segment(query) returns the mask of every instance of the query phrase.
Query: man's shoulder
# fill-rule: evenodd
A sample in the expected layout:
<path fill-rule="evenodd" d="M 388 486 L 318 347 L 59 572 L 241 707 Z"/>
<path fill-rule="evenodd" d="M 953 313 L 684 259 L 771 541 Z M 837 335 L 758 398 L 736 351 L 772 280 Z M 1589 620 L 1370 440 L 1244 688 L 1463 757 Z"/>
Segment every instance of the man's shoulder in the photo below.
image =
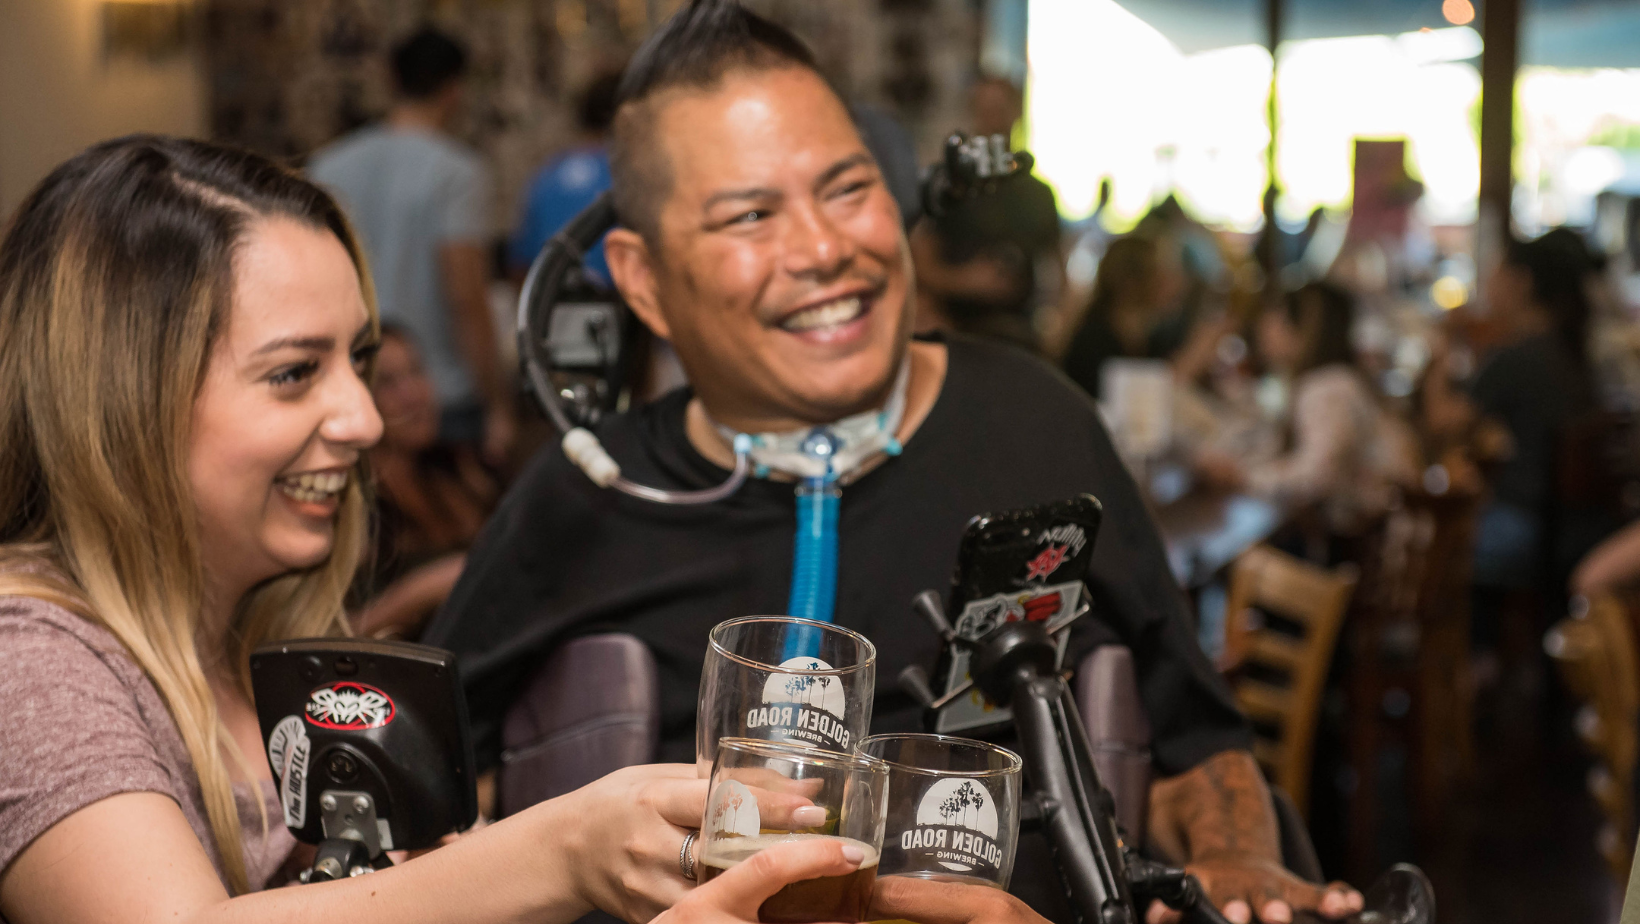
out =
<path fill-rule="evenodd" d="M 307 173 L 323 181 L 325 175 L 344 170 L 351 165 L 368 158 L 380 147 L 386 132 L 383 126 L 373 124 L 352 131 L 330 142 L 313 153 L 307 162 Z"/>
<path fill-rule="evenodd" d="M 972 420 L 999 419 L 1016 423 L 1027 420 L 1052 419 L 1065 424 L 1084 424 L 1098 421 L 1097 410 L 1091 398 L 1085 391 L 1041 358 L 1019 347 L 960 335 L 947 335 L 944 339 L 948 353 L 947 389 L 950 397 L 961 404 L 961 413 Z"/>
<path fill-rule="evenodd" d="M 353 171 L 391 169 L 413 162 L 421 162 L 449 172 L 477 174 L 483 171 L 483 163 L 479 156 L 456 139 L 440 133 L 419 131 L 402 131 L 378 124 L 355 130 L 316 152 L 309 161 L 308 173 L 324 182 L 326 175 Z"/>

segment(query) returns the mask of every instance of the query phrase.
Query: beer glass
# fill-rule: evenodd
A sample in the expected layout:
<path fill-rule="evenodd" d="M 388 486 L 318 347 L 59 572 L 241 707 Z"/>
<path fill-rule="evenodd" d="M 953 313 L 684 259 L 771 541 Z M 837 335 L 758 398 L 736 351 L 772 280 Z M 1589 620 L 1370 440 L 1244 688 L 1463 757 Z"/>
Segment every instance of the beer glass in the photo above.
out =
<path fill-rule="evenodd" d="M 829 838 L 858 846 L 866 855 L 859 868 L 847 874 L 800 881 L 787 886 L 760 905 L 759 919 L 766 924 L 811 924 L 815 922 L 858 922 L 864 920 L 871 903 L 883 834 L 888 785 L 888 766 L 877 759 L 781 743 L 739 738 L 722 738 L 711 773 L 708 801 L 701 828 L 698 878 L 703 884 L 768 847 L 804 838 Z"/>
<path fill-rule="evenodd" d="M 861 755 L 883 760 L 888 766 L 890 785 L 886 828 L 879 870 L 881 875 L 903 875 L 1007 888 L 1016 852 L 1022 761 L 1014 752 L 984 742 L 932 734 L 887 734 L 868 737 L 860 744 Z"/>
<path fill-rule="evenodd" d="M 737 737 L 787 742 L 850 754 L 868 731 L 875 691 L 875 647 L 861 634 L 832 624 L 790 617 L 754 616 L 725 621 L 712 629 L 699 694 L 697 713 L 697 766 L 702 777 L 710 771 L 720 738 Z"/>

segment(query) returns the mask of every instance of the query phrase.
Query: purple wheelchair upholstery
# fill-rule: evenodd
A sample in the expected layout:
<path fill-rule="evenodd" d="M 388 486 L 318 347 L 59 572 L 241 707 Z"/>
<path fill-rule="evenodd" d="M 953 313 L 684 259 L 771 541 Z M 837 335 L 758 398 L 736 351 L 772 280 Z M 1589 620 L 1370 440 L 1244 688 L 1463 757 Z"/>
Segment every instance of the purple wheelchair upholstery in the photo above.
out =
<path fill-rule="evenodd" d="M 623 633 L 582 637 L 559 647 L 528 680 L 504 720 L 501 764 L 498 775 L 498 812 L 502 817 L 580 787 L 622 767 L 654 761 L 658 746 L 659 720 L 658 680 L 652 655 L 639 639 Z M 1142 840 L 1150 779 L 1149 727 L 1139 702 L 1131 653 L 1120 647 L 1103 647 L 1088 655 L 1078 670 L 1074 688 L 1101 777 L 1115 797 L 1118 818 L 1131 836 Z"/>
<path fill-rule="evenodd" d="M 498 814 L 503 817 L 585 785 L 621 767 L 653 762 L 658 748 L 660 707 L 657 671 L 652 654 L 638 638 L 623 633 L 581 637 L 558 647 L 529 680 L 503 720 L 501 765 L 498 774 Z"/>

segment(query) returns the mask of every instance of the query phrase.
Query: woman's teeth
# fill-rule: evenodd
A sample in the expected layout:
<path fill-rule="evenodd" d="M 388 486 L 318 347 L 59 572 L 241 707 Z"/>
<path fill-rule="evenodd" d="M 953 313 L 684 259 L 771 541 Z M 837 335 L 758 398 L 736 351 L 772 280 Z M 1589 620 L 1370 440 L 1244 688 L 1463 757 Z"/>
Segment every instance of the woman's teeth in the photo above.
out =
<path fill-rule="evenodd" d="M 854 321 L 864 313 L 865 303 L 860 297 L 847 297 L 797 312 L 784 320 L 780 325 L 782 329 L 792 332 L 803 332 L 839 326 Z"/>
<path fill-rule="evenodd" d="M 276 484 L 283 493 L 296 500 L 306 502 L 320 502 L 332 499 L 347 485 L 348 477 L 346 473 L 334 472 L 330 473 L 307 473 L 277 479 Z"/>

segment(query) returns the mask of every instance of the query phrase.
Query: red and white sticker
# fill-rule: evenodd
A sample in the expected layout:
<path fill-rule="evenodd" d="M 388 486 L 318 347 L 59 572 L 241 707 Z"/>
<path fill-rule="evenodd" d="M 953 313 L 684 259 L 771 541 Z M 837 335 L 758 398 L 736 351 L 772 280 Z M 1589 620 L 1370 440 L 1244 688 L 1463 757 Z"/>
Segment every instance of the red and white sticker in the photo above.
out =
<path fill-rule="evenodd" d="M 306 721 L 317 727 L 342 730 L 358 730 L 382 727 L 392 722 L 397 710 L 387 694 L 369 685 L 352 681 L 339 681 L 313 690 L 306 708 Z"/>

